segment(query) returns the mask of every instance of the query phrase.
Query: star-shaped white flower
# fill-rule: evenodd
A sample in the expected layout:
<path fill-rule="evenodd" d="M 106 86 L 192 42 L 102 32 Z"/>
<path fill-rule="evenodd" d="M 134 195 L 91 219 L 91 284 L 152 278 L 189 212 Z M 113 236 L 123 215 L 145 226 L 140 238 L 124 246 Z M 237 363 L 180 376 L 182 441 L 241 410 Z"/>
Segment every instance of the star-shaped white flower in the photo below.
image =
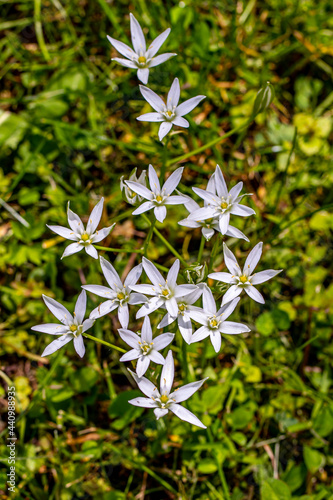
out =
<path fill-rule="evenodd" d="M 219 166 L 217 164 L 215 172 L 215 182 L 216 194 L 199 188 L 192 188 L 195 193 L 206 201 L 207 206 L 200 208 L 189 215 L 188 219 L 196 221 L 203 221 L 209 219 L 217 219 L 219 225 L 220 231 L 224 236 L 227 232 L 229 227 L 230 214 L 245 217 L 255 214 L 254 210 L 246 206 L 240 204 L 240 202 L 245 195 L 238 196 L 244 186 L 241 181 L 228 192 L 228 190 L 223 175 Z"/>
<path fill-rule="evenodd" d="M 109 227 L 96 231 L 102 215 L 104 199 L 102 197 L 90 214 L 86 229 L 79 216 L 70 210 L 68 201 L 68 208 L 67 212 L 69 225 L 71 229 L 65 227 L 54 225 L 47 225 L 48 228 L 62 237 L 76 242 L 67 246 L 61 258 L 71 255 L 85 249 L 87 254 L 96 259 L 98 258 L 98 254 L 93 245 L 103 240 L 111 231 L 115 224 L 113 224 Z"/>
<path fill-rule="evenodd" d="M 51 312 L 62 324 L 53 323 L 38 325 L 31 328 L 34 331 L 46 333 L 52 335 L 58 335 L 59 337 L 48 345 L 43 352 L 42 356 L 50 355 L 65 345 L 72 340 L 77 354 L 82 358 L 85 353 L 85 349 L 82 334 L 92 327 L 95 322 L 91 318 L 84 320 L 86 309 L 86 292 L 82 291 L 77 300 L 73 316 L 62 304 L 61 304 L 52 298 L 43 295 L 43 299 L 46 305 Z"/>
<path fill-rule="evenodd" d="M 178 308 L 178 312 L 177 316 L 172 316 L 167 312 L 159 324 L 157 328 L 163 328 L 173 323 L 177 319 L 179 330 L 181 334 L 185 341 L 189 344 L 191 343 L 192 331 L 192 324 L 190 314 L 190 312 L 193 308 L 193 304 L 201 297 L 205 284 L 199 284 L 198 288 L 192 292 L 185 296 L 175 298 L 177 302 Z"/>
<path fill-rule="evenodd" d="M 131 405 L 147 408 L 153 408 L 157 420 L 167 414 L 169 410 L 181 419 L 202 428 L 206 428 L 198 418 L 191 412 L 179 404 L 193 395 L 203 384 L 208 377 L 197 382 L 190 383 L 171 392 L 174 378 L 174 363 L 171 349 L 166 358 L 162 371 L 160 381 L 160 392 L 157 387 L 145 377 L 139 377 L 133 372 L 129 370 L 141 390 L 148 398 L 138 397 L 128 401 Z"/>
<path fill-rule="evenodd" d="M 134 50 L 127 45 L 107 35 L 107 37 L 112 46 L 121 54 L 128 59 L 116 58 L 111 59 L 126 67 L 137 69 L 137 75 L 139 80 L 146 84 L 148 81 L 149 73 L 149 69 L 158 65 L 166 61 L 173 56 L 178 55 L 175 53 L 167 53 L 154 57 L 168 36 L 171 30 L 169 28 L 162 33 L 152 42 L 150 46 L 146 50 L 146 41 L 141 26 L 134 16 L 130 14 L 131 37 Z"/>
<path fill-rule="evenodd" d="M 283 270 L 271 270 L 271 269 L 253 274 L 253 272 L 259 261 L 261 256 L 263 243 L 259 242 L 252 250 L 249 254 L 242 271 L 234 255 L 224 242 L 223 248 L 225 264 L 230 272 L 230 274 L 225 272 L 218 272 L 209 274 L 209 278 L 233 285 L 228 290 L 223 297 L 222 305 L 225 304 L 241 294 L 243 290 L 254 300 L 259 303 L 266 303 L 260 292 L 253 286 L 267 281 L 275 276 Z"/>
<path fill-rule="evenodd" d="M 207 286 L 203 293 L 203 309 L 197 308 L 190 311 L 190 317 L 202 325 L 192 336 L 191 344 L 200 341 L 209 336 L 216 352 L 219 352 L 221 347 L 221 334 L 238 334 L 251 331 L 246 325 L 226 320 L 234 310 L 240 300 L 239 297 L 224 305 L 217 311 L 215 300 L 211 291 Z"/>
<path fill-rule="evenodd" d="M 151 285 L 147 284 L 131 285 L 130 289 L 140 293 L 152 296 L 152 298 L 141 307 L 138 312 L 136 317 L 140 318 L 149 314 L 161 307 L 164 306 L 170 315 L 174 317 L 178 316 L 178 309 L 177 298 L 185 296 L 189 294 L 198 288 L 196 285 L 182 284 L 184 285 L 177 285 L 177 281 L 180 265 L 179 259 L 176 260 L 168 272 L 167 279 L 164 278 L 154 264 L 144 257 L 143 258 L 143 267 L 148 277 L 153 284 Z"/>
<path fill-rule="evenodd" d="M 97 285 L 84 285 L 82 288 L 108 300 L 101 304 L 90 313 L 90 318 L 95 319 L 99 318 L 109 313 L 118 308 L 118 316 L 120 324 L 124 328 L 128 328 L 129 318 L 129 311 L 128 304 L 141 304 L 147 300 L 145 296 L 139 293 L 132 293 L 131 286 L 132 285 L 136 284 L 142 273 L 142 264 L 135 266 L 128 274 L 123 284 L 118 274 L 114 268 L 106 259 L 101 256 L 100 258 L 100 262 L 104 276 L 109 285 L 109 287 Z"/>
<path fill-rule="evenodd" d="M 195 108 L 206 96 L 200 95 L 189 99 L 178 105 L 180 94 L 179 78 L 175 78 L 169 91 L 166 105 L 163 99 L 150 89 L 141 85 L 140 86 L 141 93 L 148 103 L 154 108 L 156 112 L 148 113 L 141 115 L 136 119 L 140 121 L 157 122 L 162 122 L 159 129 L 159 140 L 161 141 L 168 134 L 173 125 L 188 128 L 190 123 L 182 117 L 187 114 Z"/>
<path fill-rule="evenodd" d="M 125 329 L 119 329 L 118 331 L 123 341 L 132 347 L 132 350 L 123 355 L 119 360 L 123 362 L 137 359 L 136 374 L 137 372 L 138 377 L 142 377 L 147 370 L 151 361 L 158 364 L 164 365 L 165 361 L 163 357 L 158 351 L 164 348 L 171 343 L 175 335 L 171 333 L 165 333 L 158 336 L 153 339 L 151 326 L 149 316 L 144 317 L 141 333 L 141 337 L 132 331 Z"/>
<path fill-rule="evenodd" d="M 171 194 L 179 184 L 183 171 L 183 167 L 176 169 L 167 179 L 162 188 L 161 188 L 158 176 L 152 165 L 149 165 L 148 176 L 151 190 L 137 182 L 129 181 L 125 181 L 126 185 L 133 191 L 148 200 L 139 206 L 132 214 L 135 215 L 141 214 L 151 209 L 154 209 L 154 214 L 157 220 L 162 223 L 164 221 L 167 212 L 166 205 L 174 205 L 183 204 L 188 199 L 184 196 L 180 195 L 171 195 Z"/>
<path fill-rule="evenodd" d="M 131 190 L 126 184 L 123 175 L 120 179 L 120 184 L 121 190 L 127 202 L 132 205 L 135 205 L 142 202 L 143 198 L 136 193 Z M 132 172 L 128 180 L 139 184 L 146 187 L 146 170 L 143 170 L 139 177 L 137 177 L 137 167 Z"/>

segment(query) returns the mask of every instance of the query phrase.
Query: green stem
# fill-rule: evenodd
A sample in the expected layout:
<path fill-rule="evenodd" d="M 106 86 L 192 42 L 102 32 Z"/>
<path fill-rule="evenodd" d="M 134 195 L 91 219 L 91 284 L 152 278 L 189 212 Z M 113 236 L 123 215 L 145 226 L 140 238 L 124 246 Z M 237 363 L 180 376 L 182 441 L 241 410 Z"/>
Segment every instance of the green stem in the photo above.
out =
<path fill-rule="evenodd" d="M 128 250 L 116 248 L 106 247 L 102 246 L 94 245 L 97 250 L 102 250 L 110 252 L 121 253 L 128 253 L 132 254 L 133 253 L 141 254 L 144 252 L 140 249 L 136 249 Z"/>
<path fill-rule="evenodd" d="M 182 353 L 184 372 L 184 379 L 185 383 L 188 383 L 189 368 L 188 367 L 187 348 L 187 344 L 186 341 L 182 338 Z M 180 335 L 180 332 L 179 333 Z"/>
<path fill-rule="evenodd" d="M 225 499 L 230 500 L 230 496 L 227 483 L 222 466 L 221 465 L 214 450 L 213 449 L 213 453 L 216 464 L 218 469 L 218 473 L 220 478 L 221 483 Z M 208 427 L 207 429 L 207 433 L 210 443 L 213 444 L 214 442 L 212 434 L 210 429 Z"/>
<path fill-rule="evenodd" d="M 209 274 L 212 270 L 214 263 L 215 258 L 218 250 L 218 248 L 221 242 L 222 235 L 219 233 L 218 232 L 217 238 L 214 244 L 211 254 L 208 270 L 208 272 Z"/>
<path fill-rule="evenodd" d="M 249 126 L 253 120 L 252 116 L 246 123 L 234 128 L 222 136 L 216 138 L 202 146 L 196 149 L 178 157 L 171 159 L 166 162 L 166 166 L 183 161 L 190 157 L 198 154 L 208 149 L 213 146 L 218 144 L 228 137 L 241 130 Z"/>
<path fill-rule="evenodd" d="M 154 219 L 150 226 L 150 228 L 147 236 L 144 245 L 143 253 L 146 258 L 147 256 L 147 254 L 148 246 L 152 238 L 154 228 L 156 223 L 156 219 Z"/>
<path fill-rule="evenodd" d="M 163 243 L 182 263 L 185 267 L 187 267 L 187 263 L 186 262 L 183 258 L 174 248 L 163 236 L 155 227 L 153 230 L 153 231 L 156 235 Z M 145 214 L 141 214 L 145 221 L 150 225 L 153 225 Z"/>
<path fill-rule="evenodd" d="M 167 136 L 163 151 L 162 160 L 162 164 L 160 172 L 160 184 L 163 185 L 165 178 L 165 173 L 167 164 L 168 166 L 168 161 L 166 160 L 168 151 L 169 136 Z"/>
<path fill-rule="evenodd" d="M 201 239 L 199 250 L 197 261 L 200 263 L 201 263 L 203 252 L 205 244 L 205 240 L 206 241 L 204 236 L 202 234 Z"/>
<path fill-rule="evenodd" d="M 122 353 L 126 353 L 127 351 L 117 346 L 107 342 L 103 340 L 93 336 L 86 333 L 82 333 L 83 336 L 90 339 L 105 345 L 109 347 Z"/>

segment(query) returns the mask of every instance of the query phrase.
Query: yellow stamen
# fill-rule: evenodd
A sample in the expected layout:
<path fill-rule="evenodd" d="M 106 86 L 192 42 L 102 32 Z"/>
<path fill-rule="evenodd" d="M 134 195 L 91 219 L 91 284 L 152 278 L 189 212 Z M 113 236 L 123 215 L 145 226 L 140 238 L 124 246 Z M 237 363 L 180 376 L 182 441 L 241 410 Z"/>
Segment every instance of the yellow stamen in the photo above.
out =
<path fill-rule="evenodd" d="M 117 297 L 119 300 L 123 300 L 125 297 L 126 296 L 122 293 L 118 293 L 117 296 Z"/>
<path fill-rule="evenodd" d="M 73 324 L 73 325 L 70 326 L 70 329 L 73 333 L 77 330 L 77 326 Z"/>
<path fill-rule="evenodd" d="M 216 320 L 211 320 L 210 323 L 212 327 L 216 327 L 218 323 Z"/>
<path fill-rule="evenodd" d="M 222 202 L 221 204 L 221 208 L 224 209 L 228 208 L 228 203 L 226 202 Z"/>
<path fill-rule="evenodd" d="M 138 61 L 141 65 L 142 64 L 146 63 L 146 58 L 144 56 L 140 56 L 138 59 Z"/>
<path fill-rule="evenodd" d="M 170 117 L 171 117 L 173 113 L 171 113 L 173 112 L 169 110 L 165 112 L 167 113 L 166 114 Z"/>
<path fill-rule="evenodd" d="M 169 398 L 168 397 L 167 395 L 162 395 L 160 399 L 161 403 L 165 404 L 166 403 L 167 403 Z"/>
<path fill-rule="evenodd" d="M 249 279 L 244 275 L 243 275 L 238 279 L 243 283 L 244 283 Z"/>
<path fill-rule="evenodd" d="M 89 235 L 87 233 L 83 233 L 85 234 L 82 234 L 81 238 L 83 241 L 87 241 L 89 239 Z"/>
<path fill-rule="evenodd" d="M 156 201 L 158 202 L 162 202 L 163 198 L 161 195 L 157 195 L 156 197 Z"/>
<path fill-rule="evenodd" d="M 167 296 L 169 293 L 169 291 L 167 290 L 163 290 L 162 293 L 163 296 Z"/>

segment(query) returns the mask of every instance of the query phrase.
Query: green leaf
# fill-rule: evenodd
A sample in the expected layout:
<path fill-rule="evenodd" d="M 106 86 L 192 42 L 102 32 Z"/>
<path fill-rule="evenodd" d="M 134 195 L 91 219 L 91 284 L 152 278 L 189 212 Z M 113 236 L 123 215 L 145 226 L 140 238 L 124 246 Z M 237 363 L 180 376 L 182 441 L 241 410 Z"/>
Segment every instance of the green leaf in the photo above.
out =
<path fill-rule="evenodd" d="M 265 336 L 268 336 L 272 334 L 276 329 L 275 325 L 274 320 L 271 313 L 270 312 L 266 312 L 262 314 L 261 314 L 257 320 L 256 319 L 255 325 L 258 332 Z"/>
<path fill-rule="evenodd" d="M 287 484 L 280 480 L 271 478 L 265 481 L 261 487 L 261 500 L 291 500 L 291 492 Z"/>
<path fill-rule="evenodd" d="M 215 460 L 210 458 L 205 458 L 201 460 L 200 461 L 198 467 L 198 471 L 202 473 L 203 474 L 211 474 L 216 472 L 217 470 L 217 466 Z"/>
<path fill-rule="evenodd" d="M 324 464 L 324 457 L 318 450 L 311 448 L 308 446 L 304 446 L 303 453 L 304 461 L 306 466 L 309 471 L 313 474 L 318 471 L 320 467 Z"/>

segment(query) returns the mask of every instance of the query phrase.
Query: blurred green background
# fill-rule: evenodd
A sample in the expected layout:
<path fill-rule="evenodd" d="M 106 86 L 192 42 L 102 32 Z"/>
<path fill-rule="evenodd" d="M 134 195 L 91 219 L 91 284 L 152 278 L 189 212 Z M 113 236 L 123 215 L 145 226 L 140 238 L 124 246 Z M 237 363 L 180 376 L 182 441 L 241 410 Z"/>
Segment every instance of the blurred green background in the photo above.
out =
<path fill-rule="evenodd" d="M 332 269 L 333 191 L 332 146 L 333 8 L 330 0 L 166 1 L 21 0 L 1 2 L 0 198 L 31 225 L 27 229 L 2 206 L 0 216 L 1 409 L 0 484 L 5 484 L 7 471 L 6 424 L 6 387 L 10 381 L 17 390 L 17 489 L 12 498 L 39 499 L 219 499 L 224 497 L 218 468 L 223 467 L 232 500 L 333 500 L 332 443 L 333 419 L 332 384 Z M 223 338 L 221 351 L 217 357 L 207 340 L 189 347 L 192 378 L 210 377 L 204 388 L 187 403 L 210 428 L 210 434 L 170 416 L 157 423 L 152 412 L 126 404 L 138 392 L 116 352 L 86 339 L 86 357 L 80 361 L 71 344 L 46 360 L 39 357 L 51 336 L 31 332 L 30 326 L 52 320 L 41 299 L 42 292 L 72 308 L 83 283 L 104 283 L 98 263 L 82 252 L 60 261 L 65 244 L 45 227 L 45 223 L 66 225 L 66 203 L 70 199 L 73 211 L 85 217 L 103 194 L 106 200 L 102 226 L 117 220 L 117 225 L 103 245 L 125 249 L 128 253 L 105 253 L 120 274 L 140 259 L 129 251 L 141 246 L 149 228 L 141 217 L 131 218 L 131 207 L 122 200 L 119 181 L 122 174 L 128 177 L 133 168 L 146 169 L 151 162 L 157 170 L 167 160 L 171 171 L 180 165 L 172 161 L 248 120 L 257 90 L 268 80 L 275 86 L 276 98 L 268 111 L 259 115 L 249 127 L 184 162 L 185 168 L 180 190 L 190 195 L 192 185 L 203 187 L 218 162 L 230 184 L 243 180 L 245 192 L 254 193 L 248 203 L 258 214 L 248 220 L 233 220 L 252 243 L 228 241 L 241 262 L 256 242 L 264 241 L 264 254 L 259 268 L 284 268 L 283 273 L 260 288 L 267 300 L 263 307 L 244 297 L 234 317 L 250 324 L 251 334 Z M 208 97 L 189 116 L 191 128 L 172 135 L 166 149 L 157 139 L 157 124 L 138 123 L 136 117 L 151 108 L 141 97 L 135 72 L 109 61 L 117 55 L 106 39 L 106 34 L 129 43 L 129 11 L 138 18 L 149 41 L 169 26 L 173 29 L 161 52 L 177 52 L 178 56 L 151 71 L 148 87 L 165 96 L 175 75 L 180 78 L 182 100 L 202 93 Z M 201 233 L 178 226 L 177 221 L 186 216 L 184 207 L 173 207 L 164 225 L 156 226 L 189 263 L 195 264 Z M 125 348 L 118 336 L 115 316 L 97 321 L 91 333 Z M 175 259 L 156 237 L 149 247 L 149 257 L 168 268 Z M 177 381 L 185 379 L 179 337 L 174 345 Z M 216 236 L 205 246 L 204 259 L 208 261 Z M 222 269 L 223 259 L 219 251 L 214 268 Z M 138 328 L 133 307 L 131 328 Z M 89 296 L 89 311 L 96 305 Z"/>

